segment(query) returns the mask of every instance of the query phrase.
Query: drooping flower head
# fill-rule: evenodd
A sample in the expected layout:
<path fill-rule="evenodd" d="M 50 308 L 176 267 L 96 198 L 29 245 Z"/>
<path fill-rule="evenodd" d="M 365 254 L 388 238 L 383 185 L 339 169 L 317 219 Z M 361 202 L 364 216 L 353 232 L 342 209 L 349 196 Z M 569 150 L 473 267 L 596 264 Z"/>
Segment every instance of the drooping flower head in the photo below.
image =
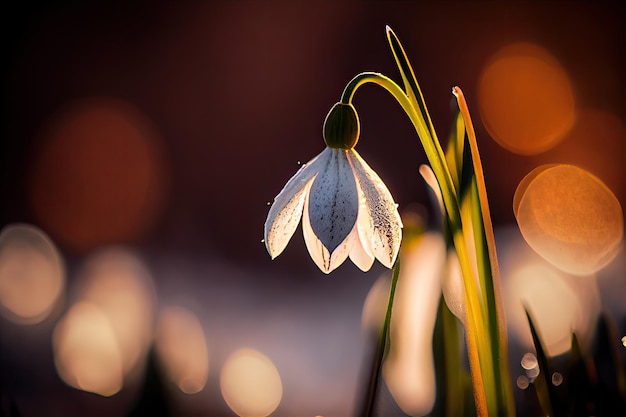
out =
<path fill-rule="evenodd" d="M 275 198 L 269 211 L 264 230 L 265 243 L 272 260 L 284 250 L 301 220 L 305 242 L 310 255 L 319 268 L 325 273 L 329 273 L 343 263 L 349 257 L 362 271 L 368 271 L 376 258 L 389 269 L 393 266 L 399 250 L 402 233 L 402 223 L 394 200 L 384 183 L 354 149 L 359 137 L 360 127 L 357 112 L 351 104 L 336 103 L 326 117 L 323 132 L 327 147 L 317 156 L 302 166 Z"/>

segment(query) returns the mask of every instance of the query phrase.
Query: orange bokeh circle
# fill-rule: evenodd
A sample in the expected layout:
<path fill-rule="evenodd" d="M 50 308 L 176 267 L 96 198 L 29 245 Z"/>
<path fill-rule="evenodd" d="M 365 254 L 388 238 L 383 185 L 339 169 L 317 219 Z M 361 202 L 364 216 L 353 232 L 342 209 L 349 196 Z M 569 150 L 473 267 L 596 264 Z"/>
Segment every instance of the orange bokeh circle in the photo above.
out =
<path fill-rule="evenodd" d="M 481 117 L 486 129 L 495 141 L 509 151 L 524 155 L 536 154 L 548 150 L 559 142 L 572 126 L 575 119 L 575 100 L 568 75 L 555 58 L 543 48 L 529 43 L 517 43 L 505 47 L 496 53 L 483 69 L 478 86 L 478 104 Z"/>
<path fill-rule="evenodd" d="M 44 229 L 61 242 L 77 250 L 88 250 L 101 245 L 136 240 L 148 231 L 163 208 L 168 189 L 169 178 L 165 155 L 160 138 L 154 126 L 137 108 L 122 100 L 110 98 L 91 98 L 76 101 L 65 107 L 54 116 L 42 132 L 40 143 L 33 160 L 30 182 L 30 201 L 34 212 Z"/>

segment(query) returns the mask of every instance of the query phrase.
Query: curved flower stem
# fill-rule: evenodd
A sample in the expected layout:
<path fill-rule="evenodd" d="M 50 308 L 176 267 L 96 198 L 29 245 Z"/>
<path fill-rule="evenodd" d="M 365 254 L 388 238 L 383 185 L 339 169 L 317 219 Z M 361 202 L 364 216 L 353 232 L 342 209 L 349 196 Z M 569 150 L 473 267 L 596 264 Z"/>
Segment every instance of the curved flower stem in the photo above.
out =
<path fill-rule="evenodd" d="M 456 201 L 456 191 L 453 184 L 451 176 L 446 164 L 443 151 L 437 139 L 432 137 L 430 130 L 427 126 L 423 117 L 415 111 L 413 104 L 410 99 L 401 87 L 388 77 L 382 74 L 374 72 L 363 72 L 354 77 L 345 88 L 341 98 L 341 103 L 350 104 L 358 88 L 363 85 L 369 83 L 373 83 L 382 87 L 392 95 L 401 106 L 412 122 L 418 134 L 432 169 L 440 184 L 443 199 L 446 206 L 450 206 L 452 220 L 458 220 L 457 226 L 461 225 L 460 214 L 460 210 Z"/>
<path fill-rule="evenodd" d="M 341 99 L 343 103 L 350 104 L 357 89 L 367 83 L 373 83 L 382 87 L 390 93 L 401 106 L 412 122 L 417 132 L 427 157 L 440 186 L 445 209 L 453 234 L 453 239 L 462 270 L 463 275 L 472 279 L 463 279 L 466 287 L 465 298 L 467 309 L 468 352 L 472 369 L 476 404 L 479 416 L 484 416 L 488 415 L 479 355 L 478 345 L 484 346 L 488 345 L 484 339 L 484 324 L 478 297 L 478 289 L 471 266 L 470 258 L 465 245 L 461 217 L 461 213 L 456 193 L 449 170 L 445 162 L 445 157 L 438 140 L 434 138 L 423 117 L 416 110 L 408 95 L 391 79 L 379 73 L 371 72 L 364 72 L 353 78 L 345 88 Z"/>
<path fill-rule="evenodd" d="M 419 87 L 405 53 L 394 33 L 387 27 L 388 40 L 402 77 L 405 90 L 384 74 L 373 72 L 365 72 L 357 75 L 346 85 L 341 98 L 342 103 L 351 104 L 357 89 L 368 83 L 377 84 L 389 92 L 400 105 L 413 124 L 440 188 L 444 207 L 464 279 L 466 315 L 466 338 L 474 390 L 474 397 L 478 416 L 514 416 L 508 369 L 506 346 L 506 330 L 501 320 L 502 314 L 498 300 L 497 263 L 483 177 L 473 129 L 467 108 L 459 88 L 453 91 L 459 102 L 469 138 L 473 160 L 475 207 L 470 210 L 462 209 L 460 191 L 456 189 L 442 149 L 431 121 Z M 478 256 L 478 270 L 474 271 L 472 253 L 467 245 L 475 245 Z"/>

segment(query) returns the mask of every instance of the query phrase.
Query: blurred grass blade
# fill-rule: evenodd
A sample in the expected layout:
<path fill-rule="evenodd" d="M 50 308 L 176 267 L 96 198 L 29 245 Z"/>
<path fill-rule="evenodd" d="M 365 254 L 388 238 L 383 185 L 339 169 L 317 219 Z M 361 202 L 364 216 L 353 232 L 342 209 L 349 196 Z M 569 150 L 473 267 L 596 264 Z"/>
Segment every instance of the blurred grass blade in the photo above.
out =
<path fill-rule="evenodd" d="M 525 308 L 526 315 L 528 320 L 535 349 L 539 368 L 539 373 L 534 381 L 534 385 L 537 393 L 538 400 L 544 416 L 557 417 L 560 415 L 554 413 L 555 397 L 552 386 L 548 379 L 551 374 L 549 360 L 545 352 L 542 342 L 527 308 Z"/>
<path fill-rule="evenodd" d="M 614 415 L 616 410 L 623 410 L 626 416 L 626 405 L 625 372 L 624 365 L 620 359 L 620 355 L 618 349 L 620 344 L 614 324 L 605 313 L 598 318 L 593 358 L 597 377 L 597 390 L 598 396 L 595 401 L 597 416 Z"/>
<path fill-rule="evenodd" d="M 446 147 L 445 154 L 446 159 L 454 185 L 459 195 L 463 194 L 462 186 L 463 180 L 463 171 L 466 164 L 464 159 L 465 157 L 465 149 L 466 137 L 465 126 L 462 115 L 458 110 L 455 112 L 454 119 Z"/>
<path fill-rule="evenodd" d="M 460 324 L 455 316 L 451 312 L 441 296 L 433 341 L 433 348 L 435 363 L 437 390 L 437 396 L 435 406 L 431 415 L 445 417 L 470 416 L 475 415 L 475 407 L 471 390 L 471 379 L 463 365 L 461 343 Z M 464 406 L 469 401 L 469 407 Z M 465 394 L 469 391 L 469 397 Z M 471 414 L 467 412 L 473 410 Z"/>
<path fill-rule="evenodd" d="M 568 413 L 573 417 L 587 417 L 593 414 L 590 409 L 589 404 L 592 400 L 590 378 L 585 359 L 579 344 L 578 339 L 575 334 L 572 334 L 570 353 L 568 363 L 569 374 L 568 393 L 568 398 L 572 399 L 568 407 Z"/>

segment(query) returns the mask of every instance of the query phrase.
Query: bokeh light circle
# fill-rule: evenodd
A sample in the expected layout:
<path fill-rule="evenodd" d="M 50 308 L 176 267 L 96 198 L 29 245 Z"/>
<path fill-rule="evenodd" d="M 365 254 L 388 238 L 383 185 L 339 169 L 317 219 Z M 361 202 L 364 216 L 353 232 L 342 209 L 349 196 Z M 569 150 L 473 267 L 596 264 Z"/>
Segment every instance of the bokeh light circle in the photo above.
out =
<path fill-rule="evenodd" d="M 511 331 L 525 344 L 529 347 L 533 346 L 529 325 L 524 309 L 528 309 L 534 324 L 541 337 L 548 355 L 554 356 L 567 351 L 571 345 L 571 332 L 580 330 L 579 339 L 588 331 L 585 314 L 590 307 L 583 304 L 586 300 L 581 299 L 576 290 L 560 272 L 548 265 L 537 263 L 529 263 L 512 271 L 506 279 L 504 300 L 507 305 L 507 318 Z"/>
<path fill-rule="evenodd" d="M 101 245 L 120 243 L 137 240 L 150 230 L 164 206 L 169 186 L 169 174 L 162 142 L 156 128 L 140 110 L 124 100 L 104 97 L 97 97 L 71 102 L 54 114 L 42 130 L 39 143 L 33 158 L 29 188 L 30 203 L 35 214 L 43 226 L 56 240 L 76 250 L 85 251 Z"/>
<path fill-rule="evenodd" d="M 60 376 L 68 385 L 81 390 L 98 394 L 104 396 L 110 396 L 119 392 L 123 385 L 124 377 L 122 355 L 115 336 L 114 330 L 106 315 L 97 305 L 87 302 L 78 302 L 72 306 L 59 322 L 55 328 L 53 336 L 53 345 L 55 356 L 55 365 Z"/>
<path fill-rule="evenodd" d="M 199 319 L 188 309 L 178 306 L 168 306 L 160 312 L 155 335 L 155 348 L 161 363 L 171 380 L 176 383 L 180 390 L 187 394 L 194 394 L 200 392 L 205 386 L 207 380 L 209 367 L 207 346 L 203 329 Z"/>
<path fill-rule="evenodd" d="M 131 381 L 142 373 L 150 345 L 153 341 L 154 311 L 156 303 L 156 293 L 150 273 L 140 258 L 131 251 L 121 247 L 111 247 L 93 253 L 77 272 L 73 292 L 74 302 L 68 311 L 55 326 L 53 341 L 55 363 L 59 376 L 69 385 L 82 390 L 109 396 L 119 391 L 125 382 Z"/>
<path fill-rule="evenodd" d="M 153 339 L 154 321 L 156 301 L 156 291 L 152 277 L 147 267 L 135 253 L 122 247 L 111 247 L 94 253 L 88 258 L 77 274 L 79 282 L 75 290 L 78 300 L 91 303 L 100 309 L 110 323 L 122 356 L 123 369 L 126 374 L 130 373 L 133 369 L 147 353 L 148 348 Z"/>
<path fill-rule="evenodd" d="M 546 353 L 551 356 L 557 355 L 566 351 L 571 347 L 572 333 L 575 333 L 581 348 L 587 349 L 592 341 L 597 320 L 602 309 L 601 298 L 596 280 L 593 275 L 582 279 L 578 276 L 566 273 L 552 265 L 530 248 L 517 228 L 511 227 L 496 231 L 504 310 L 511 339 L 525 352 L 533 352 L 534 343 L 531 333 L 526 310 L 530 313 L 535 327 L 540 336 Z M 520 365 L 525 369 L 534 367 L 535 360 L 529 355 L 524 355 Z"/>
<path fill-rule="evenodd" d="M 42 321 L 49 316 L 62 298 L 65 285 L 65 268 L 60 254 L 50 238 L 38 227 L 27 224 L 17 223 L 5 226 L 0 233 L 0 312 L 8 319 L 21 324 L 34 324 Z"/>
<path fill-rule="evenodd" d="M 584 107 L 577 110 L 575 124 L 560 143 L 548 152 L 533 157 L 534 165 L 554 163 L 557 157 L 559 163 L 566 163 L 583 167 L 598 177 L 615 193 L 623 204 L 626 197 L 626 175 L 624 175 L 624 161 L 626 161 L 626 131 L 623 120 L 615 114 L 601 109 Z"/>
<path fill-rule="evenodd" d="M 278 371 L 270 359 L 254 349 L 243 348 L 236 351 L 229 356 L 222 368 L 220 375 L 220 385 L 223 398 L 232 410 L 240 417 L 265 417 L 271 414 L 278 406 L 282 398 L 282 382 Z"/>
<path fill-rule="evenodd" d="M 483 69 L 479 81 L 477 98 L 480 115 L 487 130 L 493 139 L 504 148 L 512 152 L 524 155 L 536 154 L 545 151 L 558 143 L 573 125 L 575 118 L 575 104 L 574 95 L 568 75 L 555 58 L 545 48 L 529 43 L 514 43 L 503 48 L 495 54 Z"/>
<path fill-rule="evenodd" d="M 617 255 L 623 236 L 623 215 L 620 203 L 608 187 L 597 177 L 577 166 L 565 164 L 553 164 L 538 167 L 525 176 L 519 185 L 514 196 L 514 211 L 520 231 L 528 244 L 541 256 L 559 269 L 574 275 L 585 275 L 592 274 L 608 264 Z"/>

